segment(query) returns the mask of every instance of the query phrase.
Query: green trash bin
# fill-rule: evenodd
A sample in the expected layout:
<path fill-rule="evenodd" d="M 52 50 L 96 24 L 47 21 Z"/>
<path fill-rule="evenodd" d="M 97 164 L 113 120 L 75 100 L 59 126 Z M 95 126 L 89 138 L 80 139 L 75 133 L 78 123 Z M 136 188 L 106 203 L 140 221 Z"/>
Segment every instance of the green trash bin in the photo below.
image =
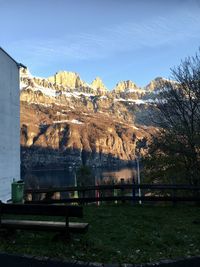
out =
<path fill-rule="evenodd" d="M 24 193 L 24 182 L 22 180 L 16 181 L 13 180 L 11 187 L 12 198 L 12 202 L 15 203 L 23 203 Z"/>

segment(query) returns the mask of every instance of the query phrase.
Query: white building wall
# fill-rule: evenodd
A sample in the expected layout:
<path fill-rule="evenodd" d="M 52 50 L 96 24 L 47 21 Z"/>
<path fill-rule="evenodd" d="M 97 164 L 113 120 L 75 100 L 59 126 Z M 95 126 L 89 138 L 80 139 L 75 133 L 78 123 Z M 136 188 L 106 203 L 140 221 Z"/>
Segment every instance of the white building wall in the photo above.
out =
<path fill-rule="evenodd" d="M 5 201 L 11 198 L 11 184 L 14 177 L 16 180 L 20 179 L 20 113 L 19 90 L 19 70 L 17 65 L 5 52 L 0 49 L 0 200 Z"/>

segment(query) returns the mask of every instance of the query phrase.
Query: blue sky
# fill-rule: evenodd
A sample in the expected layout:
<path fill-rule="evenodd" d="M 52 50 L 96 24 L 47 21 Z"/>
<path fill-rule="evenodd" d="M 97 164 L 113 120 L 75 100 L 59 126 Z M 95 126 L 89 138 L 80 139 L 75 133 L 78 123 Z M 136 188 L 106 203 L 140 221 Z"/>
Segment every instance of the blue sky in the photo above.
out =
<path fill-rule="evenodd" d="M 28 66 L 33 75 L 48 77 L 61 70 L 78 72 L 83 80 L 90 82 L 97 76 L 101 77 L 108 88 L 112 89 L 117 82 L 130 79 L 140 86 L 146 85 L 149 81 L 158 76 L 170 77 L 170 68 L 178 65 L 182 59 L 197 52 L 200 45 L 200 0 L 84 0 L 0 0 L 0 22 L 1 28 L 0 45 L 18 61 Z"/>

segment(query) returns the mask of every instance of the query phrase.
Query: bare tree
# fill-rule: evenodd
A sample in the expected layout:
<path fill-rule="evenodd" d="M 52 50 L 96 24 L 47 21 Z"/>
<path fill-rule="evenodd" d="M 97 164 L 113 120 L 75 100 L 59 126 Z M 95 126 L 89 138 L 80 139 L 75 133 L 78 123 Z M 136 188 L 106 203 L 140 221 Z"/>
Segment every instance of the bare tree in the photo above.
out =
<path fill-rule="evenodd" d="M 176 159 L 170 166 L 176 168 L 175 164 L 181 164 L 184 168 L 185 173 L 190 184 L 197 185 L 200 181 L 200 50 L 194 57 L 189 57 L 182 61 L 180 65 L 172 70 L 172 80 L 163 81 L 160 85 L 161 91 L 157 105 L 158 115 L 157 119 L 161 130 L 160 135 L 154 142 L 153 147 L 157 149 L 157 155 L 167 156 Z M 169 162 L 163 162 L 163 165 L 167 163 L 169 168 Z M 162 167 L 166 170 L 166 165 Z"/>

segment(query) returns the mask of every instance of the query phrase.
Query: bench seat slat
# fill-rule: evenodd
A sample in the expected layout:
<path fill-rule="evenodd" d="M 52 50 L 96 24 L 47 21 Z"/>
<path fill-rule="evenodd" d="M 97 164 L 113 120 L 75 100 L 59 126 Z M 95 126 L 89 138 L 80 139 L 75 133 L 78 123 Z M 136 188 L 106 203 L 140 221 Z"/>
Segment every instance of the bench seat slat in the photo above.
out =
<path fill-rule="evenodd" d="M 88 223 L 83 223 L 73 222 L 69 222 L 69 226 L 70 232 L 79 233 L 83 233 L 87 232 L 89 225 Z"/>
<path fill-rule="evenodd" d="M 27 229 L 36 230 L 55 231 L 62 231 L 66 230 L 66 223 L 64 222 L 44 221 L 23 220 L 13 220 L 3 219 L 1 222 L 1 228 L 14 229 Z M 73 222 L 69 222 L 69 230 L 70 232 L 83 233 L 87 231 L 89 223 L 81 223 Z"/>

